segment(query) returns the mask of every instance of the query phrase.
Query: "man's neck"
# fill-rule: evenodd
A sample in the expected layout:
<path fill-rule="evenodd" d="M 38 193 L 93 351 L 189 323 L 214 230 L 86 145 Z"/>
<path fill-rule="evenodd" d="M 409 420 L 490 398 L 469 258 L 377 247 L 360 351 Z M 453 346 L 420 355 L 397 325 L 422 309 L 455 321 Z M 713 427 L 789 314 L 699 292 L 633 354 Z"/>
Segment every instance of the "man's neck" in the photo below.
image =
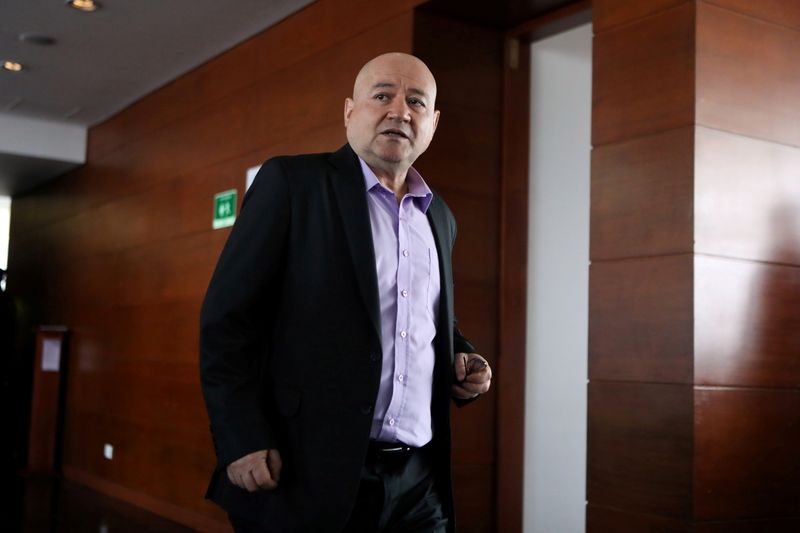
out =
<path fill-rule="evenodd" d="M 408 168 L 400 168 L 389 170 L 382 168 L 376 168 L 367 163 L 375 174 L 379 182 L 393 192 L 398 202 L 399 203 L 408 191 L 408 185 L 406 179 L 408 171 Z"/>

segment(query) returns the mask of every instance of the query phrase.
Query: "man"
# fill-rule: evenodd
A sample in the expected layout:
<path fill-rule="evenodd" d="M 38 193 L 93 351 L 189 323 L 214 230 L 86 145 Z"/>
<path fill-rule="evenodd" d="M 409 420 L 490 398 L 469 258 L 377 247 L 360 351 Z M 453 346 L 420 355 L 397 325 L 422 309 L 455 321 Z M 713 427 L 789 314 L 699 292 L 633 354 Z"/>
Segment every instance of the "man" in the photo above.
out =
<path fill-rule="evenodd" d="M 274 158 L 264 164 L 247 195 L 211 281 L 201 314 L 201 377 L 219 464 L 207 495 L 226 509 L 237 532 L 441 532 L 454 530 L 450 461 L 449 402 L 465 403 L 489 389 L 492 369 L 458 330 L 454 321 L 451 258 L 456 228 L 451 212 L 410 165 L 428 148 L 439 119 L 434 78 L 422 61 L 405 53 L 382 54 L 365 65 L 356 78 L 352 97 L 345 100 L 344 119 L 348 143 L 336 153 Z"/>

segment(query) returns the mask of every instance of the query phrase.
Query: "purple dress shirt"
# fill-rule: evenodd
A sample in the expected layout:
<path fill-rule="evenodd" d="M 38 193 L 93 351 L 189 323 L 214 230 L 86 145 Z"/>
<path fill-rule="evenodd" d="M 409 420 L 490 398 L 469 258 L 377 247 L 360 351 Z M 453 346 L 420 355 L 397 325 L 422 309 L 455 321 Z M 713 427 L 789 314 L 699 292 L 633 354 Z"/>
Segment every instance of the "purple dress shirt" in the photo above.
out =
<path fill-rule="evenodd" d="M 431 402 L 435 356 L 433 342 L 436 331 L 440 290 L 439 261 L 434 239 L 426 213 L 432 199 L 432 193 L 416 169 L 410 168 L 406 178 L 408 192 L 398 204 L 394 193 L 379 182 L 375 174 L 364 161 L 359 158 L 364 176 L 375 252 L 381 317 L 382 365 L 380 387 L 375 407 L 371 435 L 371 439 L 391 442 L 398 441 L 417 448 L 426 444 L 432 439 Z"/>

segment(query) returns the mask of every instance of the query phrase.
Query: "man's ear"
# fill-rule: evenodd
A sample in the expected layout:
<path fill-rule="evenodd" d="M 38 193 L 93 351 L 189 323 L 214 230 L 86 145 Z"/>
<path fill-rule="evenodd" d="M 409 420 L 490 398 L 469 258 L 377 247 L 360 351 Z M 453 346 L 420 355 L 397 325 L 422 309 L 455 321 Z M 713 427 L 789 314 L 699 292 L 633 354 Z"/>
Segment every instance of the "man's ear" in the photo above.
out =
<path fill-rule="evenodd" d="M 437 128 L 440 116 L 440 112 L 439 110 L 435 110 L 434 115 L 434 120 L 433 133 L 435 133 L 436 129 Z"/>
<path fill-rule="evenodd" d="M 349 122 L 350 116 L 352 112 L 354 105 L 354 101 L 350 98 L 346 98 L 344 104 L 344 126 L 347 127 Z"/>

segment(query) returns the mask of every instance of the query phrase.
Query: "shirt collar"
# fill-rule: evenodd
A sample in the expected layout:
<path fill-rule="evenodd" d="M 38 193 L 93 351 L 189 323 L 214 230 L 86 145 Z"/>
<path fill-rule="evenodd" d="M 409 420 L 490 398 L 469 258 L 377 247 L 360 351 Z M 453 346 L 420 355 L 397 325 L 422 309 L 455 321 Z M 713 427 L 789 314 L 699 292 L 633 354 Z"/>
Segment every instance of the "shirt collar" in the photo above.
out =
<path fill-rule="evenodd" d="M 433 193 L 417 170 L 410 166 L 405 180 L 408 186 L 408 195 L 414 197 L 416 203 L 423 212 L 427 212 L 432 200 Z M 359 161 L 363 172 L 366 191 L 370 191 L 379 187 L 393 194 L 390 190 L 380 183 L 376 175 L 365 161 L 359 157 Z"/>

